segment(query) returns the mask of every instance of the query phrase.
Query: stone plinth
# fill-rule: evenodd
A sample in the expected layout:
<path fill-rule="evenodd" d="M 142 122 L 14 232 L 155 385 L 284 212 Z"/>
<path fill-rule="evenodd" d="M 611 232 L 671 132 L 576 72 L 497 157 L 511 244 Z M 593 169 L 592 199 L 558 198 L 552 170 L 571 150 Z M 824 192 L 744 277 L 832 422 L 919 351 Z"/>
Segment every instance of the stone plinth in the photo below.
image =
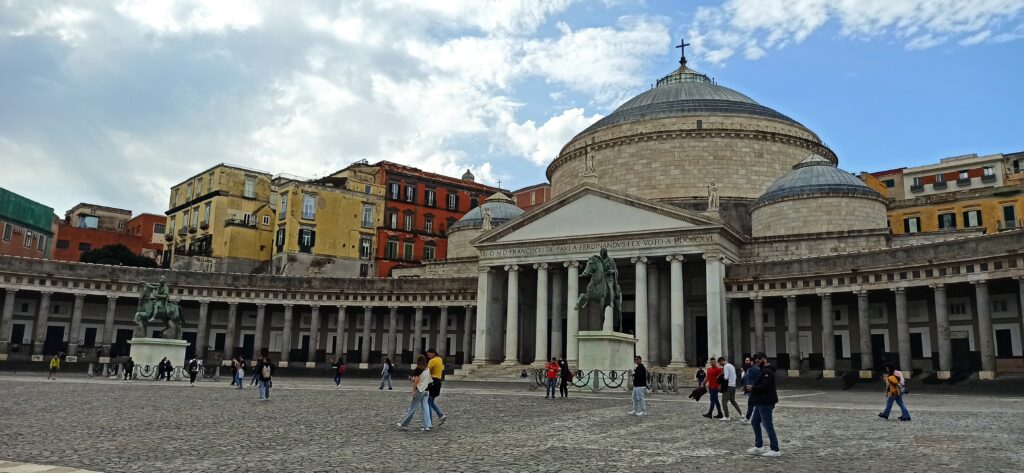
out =
<path fill-rule="evenodd" d="M 141 366 L 156 366 L 165 356 L 175 366 L 181 366 L 185 361 L 185 350 L 190 344 L 188 341 L 176 339 L 168 339 L 139 337 L 127 341 L 131 344 L 130 355 L 135 364 Z"/>
<path fill-rule="evenodd" d="M 593 370 L 611 371 L 630 370 L 633 366 L 633 359 L 636 340 L 632 335 L 605 330 L 599 331 L 580 331 L 577 337 L 579 349 L 579 369 L 586 371 Z"/>

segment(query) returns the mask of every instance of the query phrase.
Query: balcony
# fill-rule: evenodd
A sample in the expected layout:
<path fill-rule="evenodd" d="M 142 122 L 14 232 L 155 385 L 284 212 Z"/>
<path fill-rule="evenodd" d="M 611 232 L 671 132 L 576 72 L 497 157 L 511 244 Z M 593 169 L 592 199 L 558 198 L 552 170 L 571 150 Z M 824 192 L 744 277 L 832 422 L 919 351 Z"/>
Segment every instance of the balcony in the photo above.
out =
<path fill-rule="evenodd" d="M 996 182 L 996 175 L 992 174 L 986 174 L 988 175 L 983 175 L 981 178 L 981 182 L 984 183 L 992 183 Z"/>
<path fill-rule="evenodd" d="M 240 218 L 226 218 L 225 221 L 225 225 L 228 226 L 249 227 L 252 228 L 256 227 L 256 219 L 254 218 L 248 219 L 248 220 Z"/>
<path fill-rule="evenodd" d="M 193 234 L 194 234 L 198 231 L 198 227 L 194 225 L 189 227 L 188 228 L 188 233 Z"/>
<path fill-rule="evenodd" d="M 933 183 L 933 189 L 938 190 L 943 190 L 947 188 L 947 182 L 945 181 L 937 181 Z"/>
<path fill-rule="evenodd" d="M 1002 221 L 998 221 L 998 231 L 1004 231 L 1017 229 L 1024 228 L 1024 220 L 1008 220 L 1004 221 L 1000 220 Z"/>
<path fill-rule="evenodd" d="M 177 232 L 178 235 L 184 237 L 188 232 L 188 227 L 186 226 L 182 226 L 184 227 L 179 228 Z"/>
<path fill-rule="evenodd" d="M 174 237 L 172 233 L 165 233 L 164 236 L 165 241 L 170 242 L 172 241 Z"/>
<path fill-rule="evenodd" d="M 971 179 L 969 178 L 959 178 L 961 179 L 957 179 L 957 186 L 960 187 L 967 187 L 971 185 Z"/>
<path fill-rule="evenodd" d="M 923 184 L 912 184 L 910 187 L 910 191 L 914 193 L 921 192 L 923 192 L 924 188 Z"/>
<path fill-rule="evenodd" d="M 199 228 L 204 231 L 208 230 L 209 228 L 209 223 L 208 221 L 204 221 L 199 224 Z"/>

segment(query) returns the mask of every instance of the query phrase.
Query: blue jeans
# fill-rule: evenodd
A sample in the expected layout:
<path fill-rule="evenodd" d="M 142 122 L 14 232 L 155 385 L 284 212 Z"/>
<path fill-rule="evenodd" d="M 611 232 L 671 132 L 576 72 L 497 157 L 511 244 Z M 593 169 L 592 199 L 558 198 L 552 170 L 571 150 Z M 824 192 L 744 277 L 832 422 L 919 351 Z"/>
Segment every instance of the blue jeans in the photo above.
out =
<path fill-rule="evenodd" d="M 637 413 L 645 413 L 646 409 L 646 387 L 634 387 L 632 394 L 633 411 Z"/>
<path fill-rule="evenodd" d="M 435 404 L 436 397 L 428 397 L 428 408 L 429 406 L 428 414 L 432 412 L 436 414 L 439 418 L 445 416 L 441 409 Z"/>
<path fill-rule="evenodd" d="M 392 388 L 391 374 L 387 372 L 387 374 L 382 375 L 382 378 L 380 382 L 379 389 L 383 389 L 386 381 L 389 390 L 393 389 Z"/>
<path fill-rule="evenodd" d="M 772 416 L 774 404 L 755 404 L 752 419 L 752 424 L 755 436 L 755 447 L 759 448 L 763 447 L 761 428 L 763 426 L 769 438 L 770 450 L 775 451 L 779 450 L 778 442 L 773 424 Z"/>
<path fill-rule="evenodd" d="M 336 372 L 334 376 L 334 381 L 336 385 L 336 386 L 340 386 L 340 384 L 342 377 L 340 373 Z"/>
<path fill-rule="evenodd" d="M 901 411 L 901 418 L 909 419 L 911 416 L 902 399 L 902 395 L 900 395 L 887 397 L 886 406 L 882 414 L 887 417 L 890 413 L 892 406 L 894 402 L 900 407 Z"/>
<path fill-rule="evenodd" d="M 718 388 L 710 388 L 708 391 L 710 398 L 710 404 L 708 414 L 711 414 L 717 406 L 718 415 L 722 415 L 721 403 L 720 405 L 718 394 Z"/>
<path fill-rule="evenodd" d="M 431 428 L 431 422 L 430 407 L 428 407 L 428 392 L 418 392 L 413 396 L 406 415 L 401 422 L 401 427 L 408 427 L 417 410 L 422 410 L 422 419 L 423 427 L 427 429 Z"/>
<path fill-rule="evenodd" d="M 747 409 L 745 415 L 745 419 L 750 420 L 753 412 L 754 407 L 752 403 L 751 404 L 751 399 L 748 395 L 747 400 Z"/>
<path fill-rule="evenodd" d="M 238 372 L 240 371 L 236 371 L 234 378 L 233 384 L 237 384 L 239 390 L 243 388 L 242 382 L 243 376 Z"/>
<path fill-rule="evenodd" d="M 554 398 L 555 396 L 556 383 L 556 379 L 548 378 L 546 381 L 546 398 L 549 397 Z"/>
<path fill-rule="evenodd" d="M 271 380 L 260 380 L 258 385 L 259 393 L 259 400 L 269 400 L 270 393 L 270 389 L 272 385 Z"/>

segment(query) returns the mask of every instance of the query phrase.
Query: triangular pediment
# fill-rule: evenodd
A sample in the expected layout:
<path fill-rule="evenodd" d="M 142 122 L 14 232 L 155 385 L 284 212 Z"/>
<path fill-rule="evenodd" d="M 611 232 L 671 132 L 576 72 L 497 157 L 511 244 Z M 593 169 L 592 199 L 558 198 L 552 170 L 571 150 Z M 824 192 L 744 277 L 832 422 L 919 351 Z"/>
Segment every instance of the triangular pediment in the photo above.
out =
<path fill-rule="evenodd" d="M 474 243 L 478 244 L 561 239 L 598 235 L 615 235 L 619 234 L 681 230 L 703 226 L 721 224 L 697 213 L 591 186 L 582 186 L 483 236 Z"/>

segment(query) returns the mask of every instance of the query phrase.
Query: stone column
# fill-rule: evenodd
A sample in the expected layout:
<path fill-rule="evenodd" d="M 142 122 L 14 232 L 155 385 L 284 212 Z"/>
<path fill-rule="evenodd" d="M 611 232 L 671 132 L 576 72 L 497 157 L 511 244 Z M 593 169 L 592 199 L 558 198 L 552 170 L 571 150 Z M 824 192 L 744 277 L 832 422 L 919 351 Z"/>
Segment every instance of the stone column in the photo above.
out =
<path fill-rule="evenodd" d="M 282 337 L 282 345 L 283 345 L 280 357 L 281 366 L 287 367 L 290 355 L 290 351 L 292 347 L 292 339 L 293 311 L 294 307 L 291 303 L 284 305 L 283 334 Z"/>
<path fill-rule="evenodd" d="M 658 268 L 656 264 L 647 264 L 646 269 L 647 294 L 646 292 L 648 325 L 647 332 L 649 340 L 647 346 L 647 354 L 650 359 L 649 366 L 653 366 L 661 360 L 660 339 L 660 335 L 659 324 L 661 315 L 659 311 L 659 279 Z"/>
<path fill-rule="evenodd" d="M 913 370 L 912 361 L 912 355 L 910 345 L 910 339 L 909 324 L 907 310 L 907 300 L 905 288 L 901 287 L 893 288 L 895 295 L 896 320 L 897 326 L 897 347 L 899 355 L 899 369 L 904 373 L 904 378 L 909 378 Z"/>
<path fill-rule="evenodd" d="M 666 365 L 670 364 L 672 356 L 671 319 L 671 285 L 670 270 L 662 271 L 658 270 L 658 290 L 659 294 L 658 301 L 658 336 L 659 349 L 662 365 Z"/>
<path fill-rule="evenodd" d="M 670 262 L 671 326 L 671 357 L 670 366 L 686 367 L 685 359 L 684 290 L 682 264 L 684 259 L 683 255 L 673 255 L 666 258 Z"/>
<path fill-rule="evenodd" d="M 548 263 L 540 263 L 532 266 L 537 270 L 537 274 L 535 338 L 535 350 L 534 365 L 543 366 L 547 359 L 548 345 Z"/>
<path fill-rule="evenodd" d="M 50 309 L 50 303 L 52 292 L 41 292 L 40 301 L 37 311 L 36 325 L 35 330 L 35 335 L 33 339 L 33 346 L 32 355 L 42 355 L 46 336 Z"/>
<path fill-rule="evenodd" d="M 18 291 L 15 289 L 4 289 L 4 302 L 2 312 L 0 315 L 0 361 L 6 360 L 9 350 L 12 321 L 15 298 Z"/>
<path fill-rule="evenodd" d="M 312 305 L 311 308 L 310 333 L 310 339 L 307 356 L 307 367 L 315 367 L 316 357 L 316 353 L 319 348 L 320 334 L 320 305 Z"/>
<path fill-rule="evenodd" d="M 472 348 L 472 342 L 473 330 L 472 326 L 475 319 L 474 308 L 473 306 L 466 306 L 465 311 L 462 342 L 462 350 L 464 355 L 463 364 L 468 364 L 471 362 Z"/>
<path fill-rule="evenodd" d="M 397 350 L 397 337 L 398 315 L 398 306 L 391 306 L 389 312 L 389 329 L 387 342 L 388 348 L 387 353 L 387 357 L 391 359 L 393 364 L 395 363 Z"/>
<path fill-rule="evenodd" d="M 823 377 L 827 378 L 831 378 L 835 376 L 835 361 L 834 316 L 832 308 L 832 303 L 831 294 L 825 293 L 821 295 L 822 354 L 824 360 Z"/>
<path fill-rule="evenodd" d="M 1020 277 L 1018 280 L 1018 298 L 1019 300 L 1018 309 L 1021 315 L 1020 321 L 1022 330 L 1020 333 L 1022 334 L 1022 338 L 1024 338 L 1024 277 Z"/>
<path fill-rule="evenodd" d="M 706 294 L 708 349 L 707 355 L 722 356 L 726 355 L 728 348 L 726 341 L 727 328 L 727 318 L 724 311 L 724 284 L 725 270 L 723 256 L 714 254 L 704 254 L 706 269 Z"/>
<path fill-rule="evenodd" d="M 415 310 L 414 324 L 413 353 L 413 364 L 415 361 L 416 357 L 424 352 L 427 347 L 421 347 L 422 330 L 424 315 L 424 307 L 416 307 Z"/>
<path fill-rule="evenodd" d="M 205 360 L 209 343 L 208 336 L 208 325 L 209 303 L 206 301 L 200 301 L 199 316 L 199 320 L 197 326 L 197 344 L 195 352 L 197 357 L 201 360 Z"/>
<path fill-rule="evenodd" d="M 553 278 L 548 275 L 552 285 L 551 308 L 551 355 L 555 357 L 564 357 L 563 336 L 563 327 L 564 313 L 566 309 L 564 279 L 560 277 L 556 274 Z"/>
<path fill-rule="evenodd" d="M 939 362 L 939 368 L 936 374 L 938 379 L 943 380 L 947 380 L 951 377 L 952 361 L 951 344 L 949 332 L 949 323 L 945 287 L 942 283 L 933 285 L 936 322 L 936 337 L 938 346 Z"/>
<path fill-rule="evenodd" d="M 727 313 L 730 319 L 729 324 L 731 334 L 730 339 L 731 347 L 730 354 L 733 364 L 737 365 L 742 361 L 743 347 L 742 312 L 742 299 L 726 299 L 727 305 Z"/>
<path fill-rule="evenodd" d="M 70 332 L 68 336 L 69 343 L 67 351 L 69 355 L 73 355 L 77 356 L 78 349 L 82 341 L 81 326 L 82 313 L 85 299 L 85 294 L 74 294 L 74 303 L 70 328 Z"/>
<path fill-rule="evenodd" d="M 859 340 L 861 356 L 861 364 L 860 377 L 863 379 L 871 379 L 874 364 L 871 340 L 868 291 L 857 291 L 858 303 L 858 323 L 860 335 Z"/>
<path fill-rule="evenodd" d="M 579 275 L 579 261 L 570 261 L 562 264 L 567 268 L 567 298 L 566 302 L 567 332 L 566 337 L 567 341 L 566 352 L 567 361 L 574 369 L 578 368 L 578 345 L 579 323 L 579 314 L 576 306 L 579 295 L 578 293 Z"/>
<path fill-rule="evenodd" d="M 439 326 L 439 334 L 436 342 L 434 348 L 441 357 L 442 355 L 442 360 L 449 355 L 447 345 L 449 310 L 447 306 L 442 306 L 440 309 Z"/>
<path fill-rule="evenodd" d="M 641 357 L 644 363 L 652 363 L 649 359 L 650 345 L 650 338 L 648 304 L 647 257 L 639 257 L 630 259 L 635 266 L 635 337 L 637 341 L 636 348 L 636 355 Z"/>
<path fill-rule="evenodd" d="M 101 350 L 108 358 L 110 353 L 110 348 L 114 340 L 114 326 L 118 296 L 107 296 L 107 305 L 102 333 L 100 335 Z"/>
<path fill-rule="evenodd" d="M 360 363 L 363 365 L 368 365 L 371 348 L 371 337 L 372 311 L 372 306 L 364 306 L 362 337 L 363 340 L 360 359 Z"/>
<path fill-rule="evenodd" d="M 253 358 L 256 359 L 262 357 L 264 331 L 266 312 L 266 304 L 260 302 L 257 306 L 256 328 L 255 330 L 253 350 Z"/>
<path fill-rule="evenodd" d="M 505 355 L 502 365 L 518 365 L 517 353 L 518 345 L 518 319 L 519 315 L 518 286 L 519 267 L 515 265 L 504 266 L 508 276 L 507 293 Z"/>
<path fill-rule="evenodd" d="M 237 339 L 237 302 L 229 302 L 227 318 L 228 318 L 227 324 L 226 339 L 223 357 L 223 361 L 231 360 L 233 357 Z"/>
<path fill-rule="evenodd" d="M 493 335 L 489 333 L 488 318 L 490 315 L 488 307 L 490 302 L 489 287 L 489 278 L 491 270 L 489 267 L 479 267 L 478 272 L 477 303 L 477 310 L 475 316 L 475 330 L 476 334 L 473 361 L 477 364 L 487 364 L 490 360 L 489 346 L 494 342 Z"/>
<path fill-rule="evenodd" d="M 979 374 L 979 379 L 994 379 L 995 373 L 995 356 L 989 290 L 986 280 L 973 281 L 975 287 L 978 317 L 979 347 L 981 358 L 982 370 Z"/>
<path fill-rule="evenodd" d="M 787 307 L 786 308 L 786 343 L 790 366 L 789 371 L 791 376 L 795 376 L 799 375 L 801 357 L 799 353 L 799 332 L 798 328 L 796 295 L 788 295 L 786 298 Z"/>
<path fill-rule="evenodd" d="M 765 323 L 764 316 L 763 299 L 756 295 L 753 300 L 753 316 L 755 335 L 753 351 L 756 353 L 765 353 Z"/>
<path fill-rule="evenodd" d="M 345 330 L 345 326 L 347 321 L 346 314 L 346 306 L 338 306 L 338 311 L 336 331 L 336 338 L 335 355 L 337 359 L 342 359 L 345 353 L 345 339 L 346 335 Z"/>

